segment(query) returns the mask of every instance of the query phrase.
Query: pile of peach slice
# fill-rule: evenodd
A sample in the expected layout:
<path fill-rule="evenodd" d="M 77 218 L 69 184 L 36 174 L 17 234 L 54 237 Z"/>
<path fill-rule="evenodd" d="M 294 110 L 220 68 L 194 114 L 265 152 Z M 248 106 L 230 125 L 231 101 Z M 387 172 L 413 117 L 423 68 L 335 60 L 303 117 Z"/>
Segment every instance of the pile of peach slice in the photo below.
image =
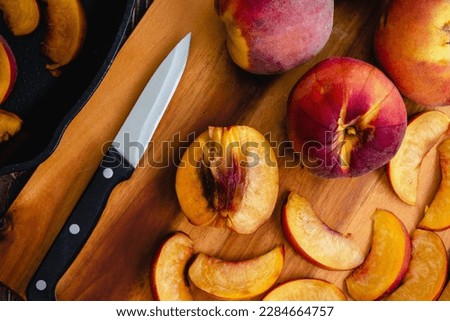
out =
<path fill-rule="evenodd" d="M 212 257 L 203 253 L 198 253 L 192 261 L 194 250 L 194 245 L 191 239 L 185 234 L 181 232 L 176 232 L 162 243 L 156 255 L 152 267 L 151 278 L 151 286 L 153 297 L 158 300 L 192 300 L 192 296 L 186 276 L 186 271 L 188 271 L 189 280 L 200 289 L 211 295 L 220 299 L 233 300 L 251 299 L 265 292 L 274 285 L 281 273 L 284 263 L 284 246 L 278 246 L 263 255 L 245 260 L 237 261 L 230 261 Z"/>
<path fill-rule="evenodd" d="M 52 61 L 46 66 L 52 75 L 57 76 L 62 72 L 60 68 L 72 62 L 77 56 L 83 46 L 86 34 L 87 21 L 84 8 L 81 0 L 43 0 L 45 10 L 46 26 L 46 33 L 42 43 L 42 53 Z M 0 11 L 2 11 L 5 22 L 14 36 L 25 36 L 32 33 L 38 27 L 41 17 L 40 8 L 36 0 L 0 0 Z"/>
<path fill-rule="evenodd" d="M 246 300 L 262 296 L 264 301 L 287 301 L 291 300 L 314 301 L 347 301 L 345 294 L 335 285 L 321 279 L 297 279 L 275 285 L 280 276 L 283 269 L 285 258 L 285 250 L 283 245 L 275 247 L 266 253 L 252 258 L 234 261 L 226 260 L 201 253 L 194 254 L 194 242 L 184 232 L 175 232 L 163 241 L 156 254 L 153 262 L 150 280 L 153 299 L 174 301 L 183 300 L 194 300 L 190 287 L 193 286 L 220 300 Z"/>
<path fill-rule="evenodd" d="M 366 300 L 413 301 L 436 300 L 440 295 L 447 279 L 448 260 L 446 250 L 442 240 L 435 232 L 418 229 L 414 230 L 411 240 L 402 222 L 392 213 L 382 210 L 377 210 L 374 215 L 372 244 L 370 251 L 364 261 L 346 280 L 347 289 L 351 297 L 356 300 Z"/>

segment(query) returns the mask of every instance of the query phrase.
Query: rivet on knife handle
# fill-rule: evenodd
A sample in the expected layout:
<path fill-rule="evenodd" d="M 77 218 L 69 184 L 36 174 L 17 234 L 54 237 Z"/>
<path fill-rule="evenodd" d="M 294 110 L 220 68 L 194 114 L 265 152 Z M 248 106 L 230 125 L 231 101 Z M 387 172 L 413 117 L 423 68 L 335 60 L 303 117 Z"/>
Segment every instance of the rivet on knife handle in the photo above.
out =
<path fill-rule="evenodd" d="M 191 35 L 190 33 L 180 41 L 159 66 L 144 89 L 118 133 L 97 171 L 47 253 L 29 284 L 27 288 L 27 300 L 56 300 L 55 288 L 58 282 L 74 260 L 88 239 L 102 213 L 109 196 L 114 187 L 119 183 L 129 178 L 139 163 L 177 87 L 185 68 L 189 51 Z"/>

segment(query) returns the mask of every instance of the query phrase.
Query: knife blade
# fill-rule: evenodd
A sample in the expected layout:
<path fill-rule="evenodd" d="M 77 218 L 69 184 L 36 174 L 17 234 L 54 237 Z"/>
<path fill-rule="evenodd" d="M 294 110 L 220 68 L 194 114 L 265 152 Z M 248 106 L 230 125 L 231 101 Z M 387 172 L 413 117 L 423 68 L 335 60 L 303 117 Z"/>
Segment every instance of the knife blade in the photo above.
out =
<path fill-rule="evenodd" d="M 56 285 L 65 272 L 70 266 L 90 236 L 102 213 L 110 194 L 116 185 L 130 178 L 145 153 L 147 147 L 177 87 L 186 66 L 190 46 L 191 34 L 189 33 L 178 43 L 159 66 L 145 87 L 113 141 L 83 194 L 57 236 L 27 287 L 27 299 L 40 301 L 49 300 L 56 300 Z"/>

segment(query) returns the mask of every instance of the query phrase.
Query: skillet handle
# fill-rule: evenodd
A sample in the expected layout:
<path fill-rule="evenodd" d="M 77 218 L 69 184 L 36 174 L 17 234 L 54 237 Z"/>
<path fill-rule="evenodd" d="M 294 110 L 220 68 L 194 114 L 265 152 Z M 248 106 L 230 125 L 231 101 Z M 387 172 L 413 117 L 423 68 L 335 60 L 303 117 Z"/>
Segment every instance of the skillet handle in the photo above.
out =
<path fill-rule="evenodd" d="M 111 147 L 103 159 L 101 165 L 97 170 L 73 211 L 59 233 L 47 254 L 28 285 L 27 290 L 27 299 L 40 301 L 49 300 L 56 300 L 55 288 L 58 282 L 65 272 L 71 265 L 91 234 L 99 219 L 110 194 L 115 186 L 130 177 L 134 169 L 129 163 L 115 148 Z"/>

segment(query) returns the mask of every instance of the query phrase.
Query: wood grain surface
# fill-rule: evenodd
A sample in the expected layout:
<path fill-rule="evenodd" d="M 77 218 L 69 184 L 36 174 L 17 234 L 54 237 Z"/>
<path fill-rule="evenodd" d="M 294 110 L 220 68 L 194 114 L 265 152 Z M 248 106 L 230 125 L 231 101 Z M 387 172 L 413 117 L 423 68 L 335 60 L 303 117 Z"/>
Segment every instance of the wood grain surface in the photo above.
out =
<path fill-rule="evenodd" d="M 371 215 L 377 207 L 395 212 L 411 232 L 423 215 L 424 208 L 433 198 L 441 179 L 435 147 L 426 157 L 421 167 L 419 199 L 416 206 L 406 205 L 397 198 L 389 185 L 384 168 L 358 178 L 327 180 L 312 176 L 304 168 L 287 166 L 291 155 L 281 156 L 283 150 L 279 147 L 280 187 L 277 205 L 270 220 L 252 235 L 239 235 L 224 229 L 191 226 L 179 208 L 174 188 L 175 172 L 183 148 L 210 125 L 223 126 L 243 123 L 269 135 L 278 146 L 286 140 L 286 103 L 290 90 L 298 79 L 317 62 L 329 56 L 350 56 L 374 63 L 372 44 L 374 32 L 385 2 L 368 0 L 335 0 L 335 22 L 330 40 L 317 57 L 290 72 L 275 76 L 256 76 L 241 70 L 233 64 L 226 49 L 224 28 L 215 13 L 212 0 L 155 0 L 117 57 L 108 74 L 92 98 L 67 129 L 55 153 L 38 168 L 7 214 L 11 229 L 2 235 L 0 241 L 0 280 L 24 298 L 25 287 L 61 225 L 75 204 L 100 160 L 105 143 L 112 139 L 150 76 L 171 48 L 188 32 L 192 32 L 191 52 L 184 76 L 143 160 L 129 181 L 122 183 L 113 191 L 99 223 L 84 248 L 57 286 L 57 298 L 61 300 L 152 300 L 149 283 L 150 267 L 156 247 L 167 234 L 176 230 L 184 231 L 195 241 L 196 251 L 228 259 L 243 259 L 259 255 L 282 243 L 286 244 L 286 262 L 279 282 L 297 278 L 316 277 L 332 282 L 345 291 L 344 280 L 350 271 L 339 272 L 320 269 L 302 259 L 287 243 L 280 228 L 280 208 L 290 190 L 308 198 L 317 212 L 329 226 L 344 233 L 350 233 L 365 251 L 369 250 L 372 225 Z M 198 300 L 211 300 L 208 295 L 192 286 L 194 298 Z M 447 249 L 450 245 L 450 232 L 440 232 Z M 411 116 L 421 107 L 407 101 Z M 450 116 L 450 107 L 440 108 Z M 166 142 L 171 143 L 171 150 L 164 149 Z"/>

